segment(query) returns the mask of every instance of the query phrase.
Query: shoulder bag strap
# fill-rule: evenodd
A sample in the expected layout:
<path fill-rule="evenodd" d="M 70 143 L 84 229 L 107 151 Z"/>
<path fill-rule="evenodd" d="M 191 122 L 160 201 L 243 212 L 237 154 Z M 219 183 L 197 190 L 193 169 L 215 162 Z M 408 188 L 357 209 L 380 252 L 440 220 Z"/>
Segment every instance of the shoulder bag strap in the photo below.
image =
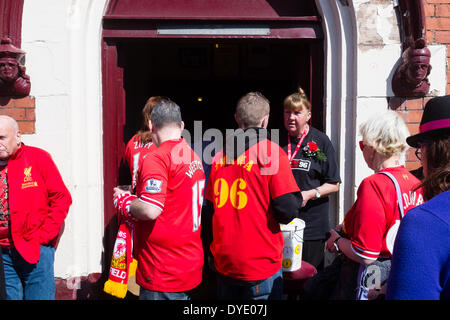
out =
<path fill-rule="evenodd" d="M 396 190 L 397 196 L 397 202 L 399 207 L 400 213 L 400 218 L 402 219 L 404 215 L 403 203 L 402 198 L 400 187 L 398 182 L 394 176 L 391 173 L 387 172 L 378 172 L 379 174 L 383 174 L 389 177 L 393 182 Z"/>

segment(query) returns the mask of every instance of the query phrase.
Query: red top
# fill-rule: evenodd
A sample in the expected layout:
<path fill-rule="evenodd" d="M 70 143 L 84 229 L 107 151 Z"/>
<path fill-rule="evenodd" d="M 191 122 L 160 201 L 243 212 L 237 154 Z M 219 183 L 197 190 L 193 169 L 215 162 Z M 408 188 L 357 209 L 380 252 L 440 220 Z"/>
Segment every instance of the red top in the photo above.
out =
<path fill-rule="evenodd" d="M 7 165 L 8 171 L 8 193 L 11 225 L 10 230 L 14 246 L 25 260 L 30 263 L 37 263 L 40 256 L 40 245 L 56 245 L 60 235 L 60 231 L 72 201 L 70 194 L 65 185 L 57 168 L 50 155 L 45 151 L 38 148 L 22 145 L 9 160 Z"/>
<path fill-rule="evenodd" d="M 204 257 L 200 232 L 200 217 L 205 179 L 201 161 L 183 139 L 165 141 L 144 159 L 137 183 L 137 194 L 140 200 L 163 211 L 154 221 L 139 221 L 136 225 L 136 256 L 138 261 L 137 282 L 140 286 L 148 290 L 168 292 L 178 292 L 192 289 L 201 283 Z"/>
<path fill-rule="evenodd" d="M 343 230 L 350 239 L 352 244 L 353 251 L 359 256 L 365 259 L 376 260 L 379 256 L 387 258 L 392 256 L 393 247 L 398 228 L 400 224 L 400 212 L 397 203 L 397 194 L 392 180 L 383 174 L 373 174 L 363 180 L 357 191 L 357 200 L 348 212 L 345 217 L 343 225 Z M 380 171 L 390 172 L 398 181 L 402 195 L 403 207 L 405 213 L 412 208 L 423 203 L 422 190 L 412 191 L 421 183 L 418 179 L 410 173 L 402 166 L 399 167 L 387 168 Z"/>
<path fill-rule="evenodd" d="M 134 190 L 136 184 L 137 178 L 137 174 L 144 158 L 151 150 L 155 148 L 155 146 L 152 142 L 144 143 L 140 141 L 138 135 L 134 135 L 129 141 L 126 146 L 125 154 L 125 158 L 128 163 L 130 168 L 130 172 L 132 179 L 132 189 Z"/>
<path fill-rule="evenodd" d="M 214 157 L 206 194 L 206 199 L 214 203 L 213 226 L 213 241 L 211 245 L 211 250 L 217 271 L 227 276 L 246 281 L 261 280 L 270 277 L 282 267 L 283 238 L 279 225 L 273 216 L 270 205 L 270 200 L 285 194 L 300 191 L 292 174 L 287 156 L 279 146 L 265 139 L 249 148 L 240 156 L 236 159 L 227 159 L 221 151 Z M 264 153 L 265 148 L 270 151 Z"/>

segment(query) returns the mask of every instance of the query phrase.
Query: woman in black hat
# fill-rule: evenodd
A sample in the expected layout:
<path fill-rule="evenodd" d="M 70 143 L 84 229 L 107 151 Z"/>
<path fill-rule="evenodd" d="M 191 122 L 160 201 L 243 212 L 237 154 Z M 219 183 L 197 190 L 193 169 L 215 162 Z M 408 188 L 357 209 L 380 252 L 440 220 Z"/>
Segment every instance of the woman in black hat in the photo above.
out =
<path fill-rule="evenodd" d="M 422 162 L 424 175 L 422 183 L 423 193 L 426 203 L 411 210 L 401 223 L 396 239 L 392 261 L 392 266 L 387 289 L 387 299 L 419 299 L 424 300 L 439 299 L 450 300 L 450 96 L 432 98 L 425 107 L 418 134 L 408 137 L 406 142 L 411 146 L 417 148 L 416 154 Z"/>

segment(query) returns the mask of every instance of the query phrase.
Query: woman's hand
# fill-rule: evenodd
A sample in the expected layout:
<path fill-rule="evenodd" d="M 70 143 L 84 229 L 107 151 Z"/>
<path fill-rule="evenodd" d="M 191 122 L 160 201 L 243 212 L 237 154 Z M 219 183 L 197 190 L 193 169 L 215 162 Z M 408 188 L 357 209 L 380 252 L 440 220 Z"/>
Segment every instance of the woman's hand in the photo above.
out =
<path fill-rule="evenodd" d="M 326 242 L 326 244 L 325 246 L 328 252 L 335 253 L 337 252 L 334 242 L 337 238 L 342 237 L 333 229 L 331 229 L 330 232 L 330 236 Z"/>
<path fill-rule="evenodd" d="M 304 207 L 309 200 L 315 198 L 316 192 L 314 189 L 310 189 L 312 190 L 301 191 L 302 196 L 303 198 L 302 207 Z"/>
<path fill-rule="evenodd" d="M 312 199 L 316 199 L 316 189 L 320 190 L 321 197 L 323 197 L 328 196 L 328 195 L 338 191 L 339 189 L 339 183 L 325 183 L 314 189 L 302 191 L 301 192 L 303 198 L 302 207 L 306 205 L 308 201 Z"/>

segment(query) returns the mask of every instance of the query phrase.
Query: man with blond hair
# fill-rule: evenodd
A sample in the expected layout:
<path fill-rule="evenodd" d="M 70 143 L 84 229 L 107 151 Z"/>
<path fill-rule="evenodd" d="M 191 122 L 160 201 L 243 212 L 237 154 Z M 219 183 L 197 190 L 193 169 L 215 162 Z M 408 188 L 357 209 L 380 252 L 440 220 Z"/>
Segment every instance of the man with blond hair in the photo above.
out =
<path fill-rule="evenodd" d="M 0 120 L 0 245 L 2 253 L 7 300 L 53 300 L 55 295 L 54 266 L 54 252 L 60 236 L 63 223 L 72 201 L 71 197 L 51 156 L 44 150 L 26 145 L 21 142 L 21 134 L 17 123 L 12 117 L 1 115 Z"/>
<path fill-rule="evenodd" d="M 210 248 L 214 261 L 214 266 L 218 273 L 218 298 L 222 300 L 235 299 L 247 300 L 252 299 L 282 299 L 282 261 L 283 239 L 279 224 L 288 224 L 296 215 L 302 202 L 301 194 L 293 177 L 286 154 L 278 145 L 268 139 L 267 127 L 270 109 L 269 102 L 260 92 L 250 92 L 240 99 L 236 107 L 235 119 L 240 127 L 226 138 L 225 148 L 214 157 L 207 187 L 205 210 L 201 213 L 205 228 L 210 225 L 211 230 L 205 230 L 208 244 L 212 241 Z"/>

